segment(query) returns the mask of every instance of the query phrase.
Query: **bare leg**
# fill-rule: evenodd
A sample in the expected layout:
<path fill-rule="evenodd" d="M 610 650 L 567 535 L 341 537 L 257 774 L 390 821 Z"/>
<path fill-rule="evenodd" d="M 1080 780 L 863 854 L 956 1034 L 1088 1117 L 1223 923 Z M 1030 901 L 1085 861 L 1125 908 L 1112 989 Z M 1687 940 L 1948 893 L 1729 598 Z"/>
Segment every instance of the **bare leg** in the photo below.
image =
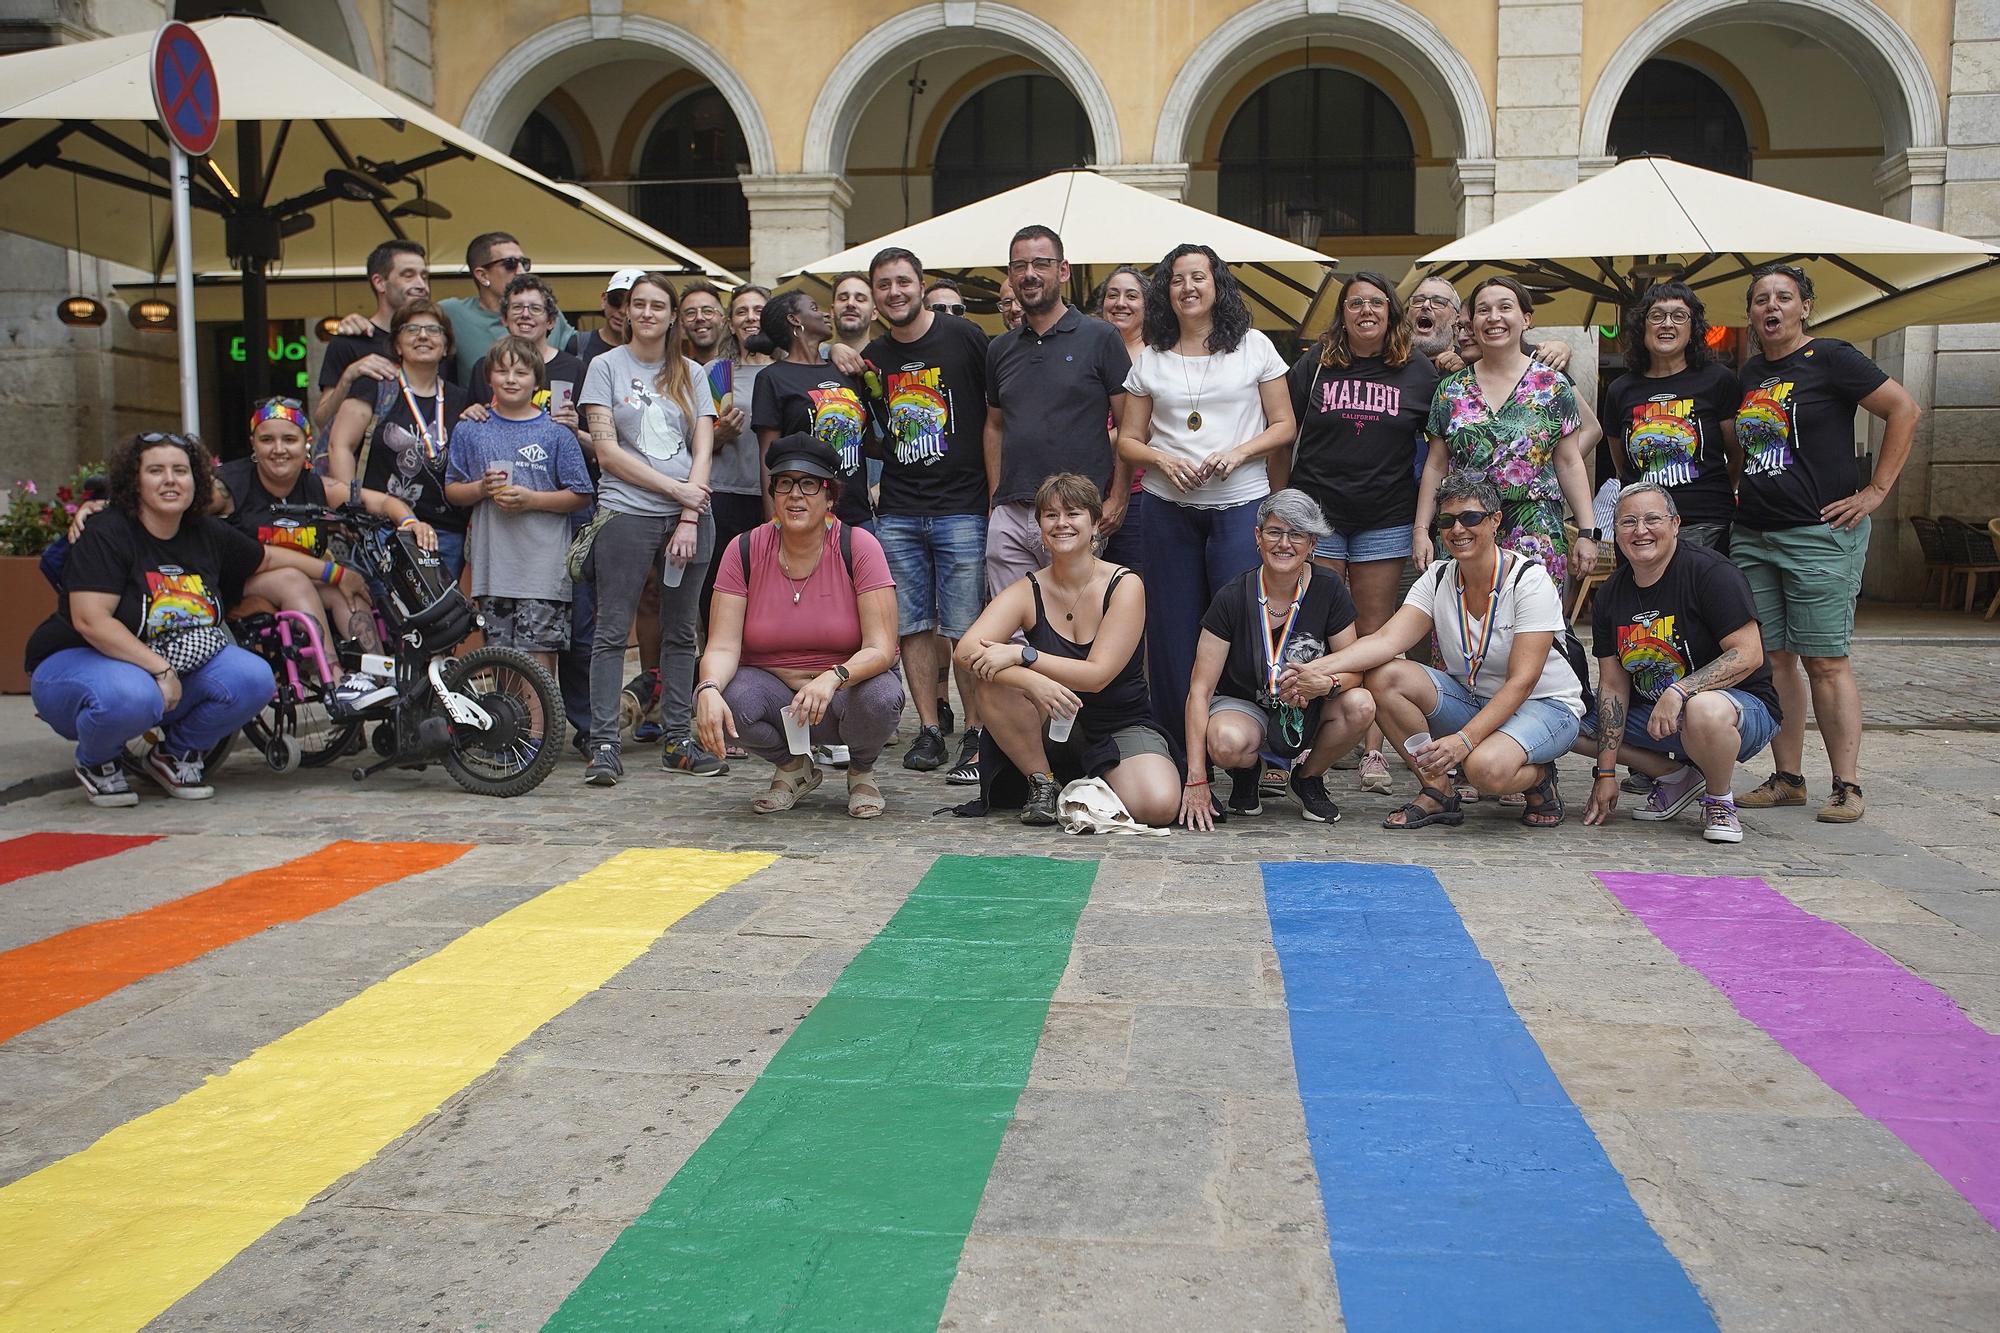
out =
<path fill-rule="evenodd" d="M 1849 657 L 1803 657 L 1803 662 L 1809 682 L 1814 716 L 1828 753 L 1833 777 L 1852 784 L 1859 784 L 1858 760 L 1861 745 L 1862 713 L 1859 693 Z"/>
<path fill-rule="evenodd" d="M 1171 826 L 1179 817 L 1181 792 L 1179 775 L 1170 759 L 1160 755 L 1142 754 L 1116 764 L 1103 775 L 1137 822 L 1156 827 Z"/>
<path fill-rule="evenodd" d="M 269 570 L 249 578 L 244 585 L 244 594 L 262 598 L 283 610 L 307 615 L 315 622 L 327 655 L 328 665 L 337 680 L 340 670 L 335 652 L 336 640 L 330 628 L 318 586 L 302 571 L 287 568 Z"/>
<path fill-rule="evenodd" d="M 372 612 L 372 602 L 364 588 L 317 584 L 327 623 L 337 627 L 340 637 L 358 642 L 364 652 L 381 652 L 381 644 Z"/>
<path fill-rule="evenodd" d="M 1299 766 L 1306 778 L 1323 776 L 1340 755 L 1346 754 L 1359 737 L 1373 730 L 1376 707 L 1374 699 L 1365 688 L 1343 691 L 1323 704 L 1320 724 L 1313 739 L 1311 750 Z"/>
<path fill-rule="evenodd" d="M 1542 765 L 1529 763 L 1524 748 L 1511 737 L 1496 732 L 1478 745 L 1464 765 L 1466 777 L 1484 793 L 1502 795 L 1525 792 L 1537 785 L 1542 779 Z"/>
<path fill-rule="evenodd" d="M 1398 559 L 1361 562 L 1347 565 L 1345 574 L 1356 609 L 1356 632 L 1364 637 L 1375 632 L 1393 615 L 1398 605 L 1396 594 L 1401 579 L 1404 560 Z M 1384 738 L 1380 725 L 1370 725 L 1365 740 L 1367 750 L 1381 750 Z"/>
<path fill-rule="evenodd" d="M 955 664 L 953 673 L 961 700 L 964 727 L 969 730 L 982 729 L 982 724 L 979 703 L 981 684 L 975 675 L 962 666 Z M 947 653 L 955 651 L 955 641 L 948 641 Z"/>
<path fill-rule="evenodd" d="M 1242 711 L 1228 710 L 1211 714 L 1204 735 L 1208 760 L 1226 770 L 1258 767 L 1261 763 L 1260 753 L 1264 737 L 1264 728 Z"/>
<path fill-rule="evenodd" d="M 1374 702 L 1376 722 L 1408 764 L 1406 741 L 1412 735 L 1428 729 L 1428 715 L 1439 706 L 1436 686 L 1422 666 L 1404 659 L 1396 659 L 1367 673 L 1363 681 Z M 1417 808 L 1427 813 L 1433 813 L 1442 808 L 1441 803 L 1420 793 L 1413 799 Z M 1421 786 L 1430 786 L 1430 780 L 1409 763 Z M 1390 819 L 1399 819 L 1393 812 Z"/>
<path fill-rule="evenodd" d="M 996 687 L 987 691 L 985 702 L 985 719 L 993 739 L 1010 761 L 1025 775 L 1048 774 L 1051 770 L 1043 740 L 1043 720 L 1038 710 L 1020 691 L 1006 687 Z"/>
<path fill-rule="evenodd" d="M 938 726 L 937 692 L 934 682 L 942 663 L 937 654 L 939 641 L 930 629 L 900 637 L 900 641 L 905 675 L 921 727 Z"/>
<path fill-rule="evenodd" d="M 1716 796 L 1732 792 L 1737 757 L 1741 744 L 1737 711 L 1733 702 L 1721 693 L 1709 691 L 1696 694 L 1687 701 L 1681 721 L 1681 733 L 1689 758 L 1702 773 L 1709 795 Z"/>
<path fill-rule="evenodd" d="M 1771 749 L 1776 768 L 1782 772 L 1798 774 L 1803 772 L 1804 735 L 1810 696 L 1798 655 L 1790 652 L 1773 651 L 1768 654 L 1783 716 L 1780 728 L 1773 740 Z M 1858 757 L 1858 736 L 1855 750 Z"/>

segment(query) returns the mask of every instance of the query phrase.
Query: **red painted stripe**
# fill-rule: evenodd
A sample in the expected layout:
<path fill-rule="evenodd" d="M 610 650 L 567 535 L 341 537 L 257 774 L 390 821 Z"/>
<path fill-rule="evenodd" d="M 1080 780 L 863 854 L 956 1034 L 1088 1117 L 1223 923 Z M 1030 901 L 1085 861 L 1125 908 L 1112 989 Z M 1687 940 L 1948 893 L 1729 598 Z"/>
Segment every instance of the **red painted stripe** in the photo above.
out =
<path fill-rule="evenodd" d="M 157 841 L 158 837 L 69 833 L 31 833 L 0 842 L 0 886 L 30 876 L 68 868 Z"/>
<path fill-rule="evenodd" d="M 136 913 L 70 930 L 0 955 L 0 1042 L 105 996 L 134 981 L 163 972 L 280 923 L 306 918 L 379 886 L 450 864 L 470 849 L 469 845 L 425 843 L 363 843 L 342 841 L 284 864 L 233 878 L 221 884 Z"/>

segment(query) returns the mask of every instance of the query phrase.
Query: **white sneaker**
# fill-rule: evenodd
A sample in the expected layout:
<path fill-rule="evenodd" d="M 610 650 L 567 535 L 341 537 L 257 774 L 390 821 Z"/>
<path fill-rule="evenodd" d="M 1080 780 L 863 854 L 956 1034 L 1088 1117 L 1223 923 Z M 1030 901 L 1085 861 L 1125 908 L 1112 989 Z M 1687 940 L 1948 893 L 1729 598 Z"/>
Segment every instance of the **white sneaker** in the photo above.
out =
<path fill-rule="evenodd" d="M 199 754 L 183 756 L 173 753 L 162 743 L 151 748 L 140 765 L 141 771 L 159 785 L 170 796 L 178 799 L 197 800 L 210 799 L 214 794 L 214 789 L 205 783 L 204 762 Z"/>
<path fill-rule="evenodd" d="M 110 808 L 135 806 L 140 802 L 137 793 L 131 788 L 122 763 L 116 758 L 98 766 L 75 765 L 74 773 L 88 794 L 89 802 L 95 806 Z"/>
<path fill-rule="evenodd" d="M 398 694 L 393 684 L 362 672 L 352 672 L 342 678 L 327 697 L 326 705 L 329 713 L 338 718 L 351 717 L 379 704 L 393 700 Z"/>
<path fill-rule="evenodd" d="M 850 762 L 850 750 L 846 745 L 815 744 L 811 748 L 811 757 L 816 764 L 838 768 L 846 768 Z"/>

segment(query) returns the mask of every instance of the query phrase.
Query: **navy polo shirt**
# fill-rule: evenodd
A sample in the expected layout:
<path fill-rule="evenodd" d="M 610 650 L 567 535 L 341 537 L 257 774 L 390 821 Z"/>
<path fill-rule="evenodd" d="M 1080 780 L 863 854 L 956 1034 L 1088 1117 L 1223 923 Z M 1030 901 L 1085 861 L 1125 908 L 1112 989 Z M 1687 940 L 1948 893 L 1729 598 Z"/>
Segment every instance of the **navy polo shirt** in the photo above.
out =
<path fill-rule="evenodd" d="M 1004 413 L 1000 484 L 992 498 L 995 504 L 1030 501 L 1045 479 L 1066 471 L 1091 477 L 1102 491 L 1109 487 L 1115 459 L 1107 429 L 1113 396 L 1121 397 L 1131 361 L 1119 333 L 1108 324 L 1069 307 L 1046 334 L 1037 334 L 1029 321 L 991 341 L 987 354 L 987 400 Z"/>

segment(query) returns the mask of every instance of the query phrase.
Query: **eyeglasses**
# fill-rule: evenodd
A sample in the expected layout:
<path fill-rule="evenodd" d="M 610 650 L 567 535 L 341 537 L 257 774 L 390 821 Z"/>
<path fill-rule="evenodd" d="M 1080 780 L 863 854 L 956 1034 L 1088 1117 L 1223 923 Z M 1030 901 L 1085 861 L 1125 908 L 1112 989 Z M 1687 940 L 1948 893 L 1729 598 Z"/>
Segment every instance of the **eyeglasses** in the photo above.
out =
<path fill-rule="evenodd" d="M 1019 309 L 1019 301 L 1009 295 L 998 299 L 997 306 L 999 310 L 1004 311 Z"/>
<path fill-rule="evenodd" d="M 1620 517 L 1615 526 L 1622 532 L 1633 532 L 1642 527 L 1649 528 L 1663 528 L 1669 525 L 1672 520 L 1672 516 L 1662 513 L 1655 512 L 1642 515 L 1628 515 Z"/>
<path fill-rule="evenodd" d="M 1013 260 L 1008 264 L 1008 272 L 1015 274 L 1025 274 L 1031 270 L 1042 273 L 1054 273 L 1062 262 L 1058 259 L 1049 257 L 1036 257 L 1031 259 Z"/>
<path fill-rule="evenodd" d="M 547 304 L 539 301 L 531 303 L 511 303 L 505 308 L 508 316 L 528 315 L 536 317 L 546 317 L 550 313 Z"/>
<path fill-rule="evenodd" d="M 1454 309 L 1458 304 L 1455 297 L 1444 295 L 1419 293 L 1410 297 L 1407 304 L 1412 308 L 1422 307 L 1440 309 Z"/>
<path fill-rule="evenodd" d="M 524 255 L 492 258 L 480 268 L 505 267 L 510 273 L 525 272 L 532 270 L 532 260 Z"/>
<path fill-rule="evenodd" d="M 941 302 L 930 305 L 928 309 L 934 312 L 955 315 L 964 315 L 968 307 L 962 303 L 949 303 Z"/>
<path fill-rule="evenodd" d="M 1307 534 L 1284 528 L 1263 527 L 1258 530 L 1259 536 L 1274 546 L 1282 545 L 1289 546 L 1314 540 Z"/>
<path fill-rule="evenodd" d="M 1683 326 L 1691 323 L 1691 313 L 1685 309 L 1673 309 L 1654 307 L 1647 312 L 1646 323 L 1652 326 L 1664 326 L 1668 325 Z"/>
<path fill-rule="evenodd" d="M 1469 530 L 1475 528 L 1492 516 L 1489 511 L 1475 510 L 1466 510 L 1457 512 L 1438 512 L 1433 521 L 1433 528 L 1440 532 L 1448 530 L 1456 524 Z"/>
<path fill-rule="evenodd" d="M 771 490 L 774 495 L 797 494 L 808 497 L 820 495 L 826 486 L 825 479 L 813 476 L 795 475 L 783 475 L 772 478 Z"/>
<path fill-rule="evenodd" d="M 1356 312 L 1366 310 L 1383 310 L 1387 308 L 1389 303 L 1384 297 L 1354 297 L 1344 302 L 1345 309 Z"/>
<path fill-rule="evenodd" d="M 422 337 L 441 337 L 444 332 L 444 327 L 436 323 L 418 323 L 412 322 L 402 326 L 400 333 L 410 334 Z"/>

